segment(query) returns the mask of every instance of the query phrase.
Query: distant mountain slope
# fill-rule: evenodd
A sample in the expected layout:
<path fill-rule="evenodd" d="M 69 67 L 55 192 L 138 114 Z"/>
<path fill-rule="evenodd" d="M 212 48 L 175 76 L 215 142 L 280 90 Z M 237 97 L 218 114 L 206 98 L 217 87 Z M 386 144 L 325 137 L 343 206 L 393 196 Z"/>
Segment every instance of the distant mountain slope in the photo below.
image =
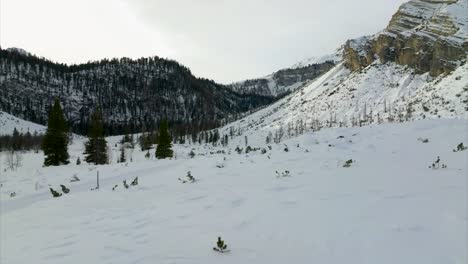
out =
<path fill-rule="evenodd" d="M 37 132 L 40 133 L 44 133 L 46 129 L 46 127 L 24 120 L 21 119 L 6 113 L 0 111 L 0 135 L 8 135 L 12 134 L 12 133 L 15 128 L 21 133 L 25 133 L 29 131 L 31 133 Z"/>
<path fill-rule="evenodd" d="M 289 137 L 296 136 L 307 130 L 316 130 L 324 127 L 357 126 L 387 122 L 401 122 L 429 118 L 461 118 L 468 119 L 468 43 L 467 16 L 460 14 L 468 9 L 468 0 L 448 0 L 444 1 L 420 0 L 413 0 L 402 5 L 386 29 L 376 35 L 350 40 L 344 45 L 343 60 L 332 69 L 318 78 L 272 105 L 224 127 L 221 132 L 241 134 L 256 138 L 261 137 Z M 240 137 L 239 144 L 243 143 Z"/>
<path fill-rule="evenodd" d="M 181 133 L 189 133 L 203 129 L 212 128 L 227 120 L 232 120 L 243 113 L 272 102 L 273 98 L 264 96 L 236 93 L 225 86 L 206 79 L 197 78 L 192 75 L 189 69 L 173 61 L 156 57 L 134 60 L 126 58 L 101 61 L 69 66 L 49 61 L 43 58 L 39 58 L 19 49 L 0 50 L 0 110 L 30 121 L 46 125 L 48 108 L 56 96 L 61 99 L 65 114 L 75 132 L 86 133 L 87 123 L 91 112 L 98 107 L 102 109 L 106 122 L 106 131 L 111 134 L 122 133 L 125 129 L 140 130 L 143 126 L 152 127 L 161 119 L 167 118 L 174 128 Z"/>
<path fill-rule="evenodd" d="M 464 64 L 447 76 L 431 77 L 428 73 L 420 75 L 407 68 L 391 62 L 384 64 L 377 61 L 360 71 L 352 72 L 341 63 L 333 69 L 307 86 L 284 98 L 270 106 L 222 128 L 221 133 L 228 134 L 234 129 L 237 134 L 245 135 L 258 141 L 259 137 L 265 139 L 268 135 L 283 134 L 283 138 L 293 137 L 306 131 L 315 130 L 325 127 L 357 126 L 387 122 L 399 122 L 429 118 L 461 118 L 468 119 L 468 64 Z M 243 145 L 243 138 L 239 138 L 239 143 Z"/>
<path fill-rule="evenodd" d="M 247 80 L 229 85 L 231 89 L 242 94 L 254 94 L 266 96 L 281 96 L 290 92 L 292 92 L 305 85 L 309 82 L 315 79 L 329 70 L 335 65 L 335 61 L 331 56 L 328 60 L 322 60 L 307 64 L 294 65 L 293 67 L 280 70 L 272 74 L 262 78 Z"/>

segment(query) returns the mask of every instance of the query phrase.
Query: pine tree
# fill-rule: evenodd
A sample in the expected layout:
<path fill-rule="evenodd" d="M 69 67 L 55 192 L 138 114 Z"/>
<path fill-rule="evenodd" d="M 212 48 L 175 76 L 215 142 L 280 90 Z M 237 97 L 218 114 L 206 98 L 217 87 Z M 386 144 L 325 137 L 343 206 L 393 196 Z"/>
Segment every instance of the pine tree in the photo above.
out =
<path fill-rule="evenodd" d="M 98 165 L 102 164 L 106 164 L 108 159 L 107 154 L 107 142 L 104 136 L 103 119 L 102 114 L 100 110 L 96 110 L 91 117 L 91 123 L 89 128 L 88 137 L 89 137 L 88 142 L 85 143 L 85 158 L 86 162 L 91 163 Z"/>
<path fill-rule="evenodd" d="M 159 128 L 159 140 L 156 151 L 156 158 L 159 159 L 172 158 L 173 156 L 171 137 L 169 134 L 168 129 L 168 124 L 166 120 L 163 120 L 160 125 Z"/>
<path fill-rule="evenodd" d="M 125 149 L 123 146 L 120 148 L 121 153 L 120 151 L 120 160 L 118 160 L 122 163 L 126 162 Z"/>
<path fill-rule="evenodd" d="M 68 144 L 68 127 L 65 120 L 63 112 L 60 105 L 60 101 L 56 98 L 54 105 L 50 110 L 49 115 L 48 125 L 45 137 L 43 143 L 43 149 L 45 157 L 44 164 L 46 166 L 58 166 L 69 163 Z"/>
<path fill-rule="evenodd" d="M 213 251 L 214 250 L 221 253 L 229 252 L 229 250 L 227 250 L 227 244 L 225 244 L 224 240 L 221 239 L 221 237 L 218 237 L 218 239 L 216 243 L 216 247 L 213 247 Z"/>

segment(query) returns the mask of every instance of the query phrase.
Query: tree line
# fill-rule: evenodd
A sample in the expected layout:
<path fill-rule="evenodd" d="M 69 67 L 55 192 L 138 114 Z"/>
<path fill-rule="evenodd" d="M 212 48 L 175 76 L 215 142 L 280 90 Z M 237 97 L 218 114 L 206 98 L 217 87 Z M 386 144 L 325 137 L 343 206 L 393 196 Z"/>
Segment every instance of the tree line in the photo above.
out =
<path fill-rule="evenodd" d="M 25 133 L 20 133 L 15 127 L 12 134 L 13 135 L 0 135 L 0 151 L 28 151 L 33 150 L 38 151 L 41 147 L 44 136 L 35 131 L 33 134 L 28 131 Z"/>

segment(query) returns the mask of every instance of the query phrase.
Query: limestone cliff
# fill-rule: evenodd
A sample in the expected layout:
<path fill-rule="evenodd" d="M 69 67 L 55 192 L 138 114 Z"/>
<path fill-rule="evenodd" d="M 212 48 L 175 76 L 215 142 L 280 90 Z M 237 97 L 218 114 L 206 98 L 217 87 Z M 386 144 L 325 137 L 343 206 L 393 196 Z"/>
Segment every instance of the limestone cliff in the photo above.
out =
<path fill-rule="evenodd" d="M 432 76 L 436 76 L 453 71 L 468 54 L 468 0 L 412 0 L 407 3 L 403 4 L 394 16 L 385 30 L 373 36 L 350 40 L 346 44 L 344 50 L 344 61 L 346 66 L 354 71 L 367 66 L 379 58 L 383 63 L 391 61 L 401 65 L 406 65 L 414 69 L 419 73 L 429 72 Z"/>

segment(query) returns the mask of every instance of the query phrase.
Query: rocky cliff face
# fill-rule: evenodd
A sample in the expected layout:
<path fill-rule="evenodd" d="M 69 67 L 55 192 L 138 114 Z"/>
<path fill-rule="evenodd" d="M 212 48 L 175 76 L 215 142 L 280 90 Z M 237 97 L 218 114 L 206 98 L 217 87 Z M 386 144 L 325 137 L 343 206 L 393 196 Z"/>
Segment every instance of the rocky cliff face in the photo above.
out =
<path fill-rule="evenodd" d="M 385 30 L 375 35 L 348 41 L 344 48 L 344 61 L 346 66 L 353 70 L 361 69 L 369 65 L 377 59 L 384 63 L 390 61 L 402 65 L 406 65 L 416 70 L 417 74 L 428 72 L 433 76 L 450 73 L 460 65 L 460 61 L 465 60 L 468 53 L 468 0 L 413 0 L 401 6 L 399 10 L 394 16 Z"/>

